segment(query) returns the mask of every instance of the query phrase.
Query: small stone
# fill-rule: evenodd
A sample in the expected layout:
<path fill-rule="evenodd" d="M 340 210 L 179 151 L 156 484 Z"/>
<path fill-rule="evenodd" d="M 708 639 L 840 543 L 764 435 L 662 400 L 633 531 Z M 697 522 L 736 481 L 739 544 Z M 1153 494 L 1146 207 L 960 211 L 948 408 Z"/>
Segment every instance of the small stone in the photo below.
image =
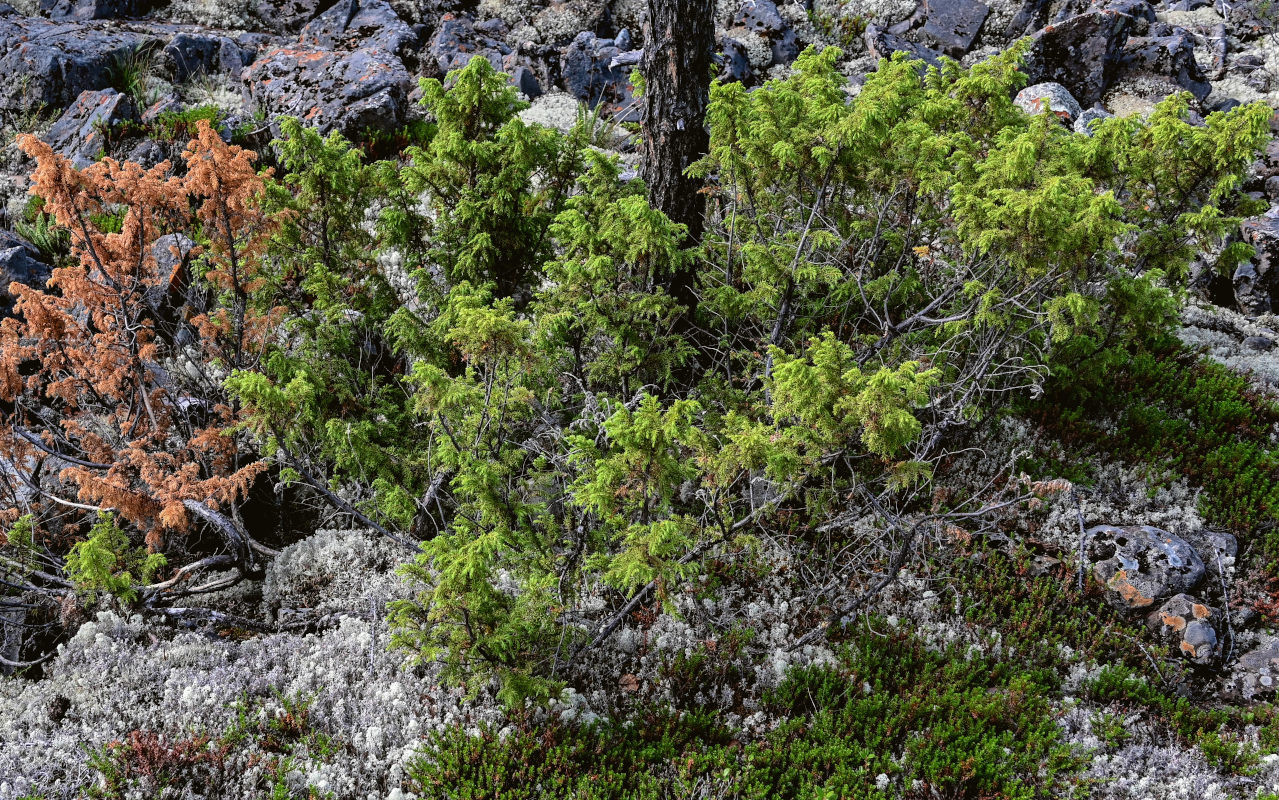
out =
<path fill-rule="evenodd" d="M 1215 624 L 1219 614 L 1213 609 L 1190 595 L 1180 593 L 1167 600 L 1160 608 L 1149 616 L 1147 622 L 1151 629 L 1184 657 L 1200 665 L 1208 664 L 1215 657 L 1218 640 Z"/>
<path fill-rule="evenodd" d="M 1275 346 L 1274 340 L 1264 336 L 1249 336 L 1244 339 L 1242 344 L 1250 349 L 1265 352 L 1272 350 Z"/>
<path fill-rule="evenodd" d="M 1149 526 L 1118 527 L 1103 525 L 1088 530 L 1090 558 L 1094 560 L 1093 574 L 1107 588 L 1106 596 L 1111 605 L 1122 611 L 1135 611 L 1150 608 L 1162 600 L 1193 589 L 1203 578 L 1206 572 L 1204 563 L 1196 551 L 1183 539 L 1163 530 Z"/>
<path fill-rule="evenodd" d="M 1027 87 L 1019 92 L 1013 102 L 1031 115 L 1047 112 L 1051 113 L 1068 126 L 1072 125 L 1075 121 L 1083 113 L 1079 104 L 1065 87 L 1056 82 L 1044 82 Z"/>
<path fill-rule="evenodd" d="M 1101 121 L 1113 118 L 1114 115 L 1103 109 L 1098 107 L 1094 107 L 1082 111 L 1076 119 L 1073 126 L 1073 130 L 1077 133 L 1081 133 L 1090 136 L 1094 134 L 1092 123 Z"/>

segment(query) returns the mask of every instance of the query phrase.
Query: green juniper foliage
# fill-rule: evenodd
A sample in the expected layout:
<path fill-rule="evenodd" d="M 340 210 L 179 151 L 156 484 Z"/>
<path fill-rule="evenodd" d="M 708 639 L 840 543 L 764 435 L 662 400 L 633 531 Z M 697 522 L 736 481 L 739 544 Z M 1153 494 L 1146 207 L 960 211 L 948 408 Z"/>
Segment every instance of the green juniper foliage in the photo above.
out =
<path fill-rule="evenodd" d="M 103 512 L 90 531 L 87 538 L 71 546 L 66 559 L 66 571 L 77 589 L 90 604 L 96 602 L 98 591 L 104 591 L 126 603 L 133 603 L 137 598 L 135 584 L 150 582 L 168 562 L 162 553 L 147 553 L 145 549 L 132 547 L 127 534 L 117 525 L 113 514 Z"/>
<path fill-rule="evenodd" d="M 250 300 L 283 320 L 261 367 L 234 373 L 227 382 L 284 479 L 305 484 L 345 516 L 421 549 L 405 572 L 420 591 L 393 608 L 394 644 L 445 665 L 447 677 L 475 688 L 496 677 L 508 702 L 547 696 L 608 620 L 586 602 L 598 593 L 613 614 L 631 597 L 662 601 L 724 553 L 756 552 L 766 536 L 790 525 L 805 557 L 850 579 L 868 575 L 948 519 L 1009 495 L 975 497 L 930 511 L 933 482 L 946 467 L 956 430 L 1040 389 L 1050 373 L 1084 375 L 1117 346 L 1141 348 L 1168 327 L 1193 254 L 1219 245 L 1248 207 L 1238 192 L 1242 173 L 1267 135 L 1268 109 L 1257 103 L 1190 125 L 1185 97 L 1167 99 L 1149 119 L 1108 119 L 1092 137 L 1072 133 L 1049 115 L 1025 116 L 1010 99 L 1023 82 L 1024 43 L 966 70 L 952 61 L 923 73 L 901 54 L 884 62 L 850 101 L 834 49 L 802 53 L 792 76 L 748 93 L 738 84 L 715 85 L 709 109 L 710 151 L 693 169 L 707 180 L 710 214 L 701 245 L 687 249 L 685 231 L 648 205 L 639 182 L 624 182 L 616 159 L 592 150 L 584 125 L 567 135 L 524 123 L 514 91 L 483 57 L 422 90 L 429 121 L 405 161 L 371 161 L 336 134 L 325 138 L 285 120 L 278 145 L 286 177 L 271 180 L 263 204 L 284 216 Z M 665 291 L 670 277 L 694 264 L 700 303 L 692 314 Z M 888 534 L 855 533 L 846 522 L 876 510 Z M 1233 244 L 1219 258 L 1223 270 L 1249 253 Z"/>

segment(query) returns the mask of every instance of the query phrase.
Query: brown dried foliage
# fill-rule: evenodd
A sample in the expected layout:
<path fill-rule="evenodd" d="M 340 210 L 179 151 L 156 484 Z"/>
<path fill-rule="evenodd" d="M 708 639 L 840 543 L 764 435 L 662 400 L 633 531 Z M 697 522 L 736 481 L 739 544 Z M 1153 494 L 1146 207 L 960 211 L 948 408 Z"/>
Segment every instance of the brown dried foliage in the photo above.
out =
<path fill-rule="evenodd" d="M 228 371 L 253 366 L 273 319 L 248 307 L 247 298 L 272 223 L 255 205 L 263 182 L 252 166 L 252 153 L 224 143 L 205 122 L 184 154 L 186 175 L 175 175 L 168 161 L 150 169 L 109 159 L 80 170 L 32 135 L 19 138 L 19 146 L 37 161 L 31 190 L 72 237 L 72 258 L 54 271 L 46 288 L 12 284 L 16 317 L 0 322 L 0 400 L 13 407 L 0 421 L 0 455 L 16 466 L 12 479 L 36 491 L 35 508 L 14 508 L 8 514 L 79 515 L 110 508 L 144 535 L 151 549 L 163 548 L 166 532 L 185 532 L 191 522 L 182 501 L 190 499 L 215 507 L 240 501 L 263 466 L 248 453 L 235 429 L 239 413 L 220 387 Z M 206 271 L 204 291 L 189 288 L 193 276 L 161 267 L 154 251 L 157 238 L 178 232 L 199 243 L 182 263 L 196 263 Z M 104 232 L 100 214 L 124 210 L 119 233 Z"/>

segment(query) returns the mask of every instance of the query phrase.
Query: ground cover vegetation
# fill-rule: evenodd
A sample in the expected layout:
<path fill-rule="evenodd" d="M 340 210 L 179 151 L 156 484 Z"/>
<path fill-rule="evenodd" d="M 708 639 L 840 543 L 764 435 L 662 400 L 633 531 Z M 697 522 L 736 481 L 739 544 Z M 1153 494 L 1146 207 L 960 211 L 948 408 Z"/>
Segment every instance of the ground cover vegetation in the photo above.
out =
<path fill-rule="evenodd" d="M 194 134 L 181 160 L 147 169 L 107 158 L 80 171 L 32 136 L 20 141 L 37 163 L 29 223 L 61 261 L 47 287 L 15 287 L 15 316 L 0 323 L 0 431 L 6 535 L 0 558 L 10 602 L 33 607 L 49 652 L 92 609 L 110 604 L 172 622 L 202 620 L 251 632 L 262 624 L 191 600 L 259 575 L 281 540 L 259 520 L 289 517 L 363 527 L 402 545 L 414 595 L 391 606 L 392 641 L 472 692 L 492 681 L 518 718 L 512 732 L 445 733 L 409 772 L 422 793 L 447 783 L 458 796 L 660 797 L 698 789 L 704 796 L 885 797 L 889 780 L 944 796 L 1043 796 L 1080 762 L 1060 738 L 1044 693 L 1061 683 L 1061 645 L 1113 648 L 1128 623 L 1106 614 L 1081 620 L 1060 575 L 1029 579 L 1024 558 L 982 551 L 983 537 L 1088 477 L 1046 462 L 1010 463 L 982 486 L 955 477 L 970 430 L 1009 413 L 1037 419 L 1104 452 L 1164 466 L 1205 486 L 1204 514 L 1228 528 L 1251 531 L 1274 521 L 1274 406 L 1237 377 L 1173 350 L 1169 336 L 1192 259 L 1208 254 L 1227 275 L 1251 250 L 1227 237 L 1253 203 L 1239 191 L 1243 174 L 1268 136 L 1269 108 L 1247 104 L 1192 125 L 1185 96 L 1169 97 L 1147 118 L 1106 119 L 1085 136 L 1013 105 L 1024 44 L 966 69 L 951 61 L 926 71 L 897 54 L 850 94 L 833 50 L 804 52 L 792 76 L 748 93 L 738 84 L 715 84 L 707 113 L 709 151 L 689 172 L 704 182 L 707 213 L 699 241 L 653 206 L 613 156 L 594 148 L 591 121 L 566 134 L 522 122 L 516 93 L 484 58 L 421 88 L 427 118 L 404 153 L 384 160 L 283 118 L 270 170 L 218 136 L 206 115 L 160 122 Z M 802 644 L 832 643 L 839 663 L 794 670 L 762 703 L 790 721 L 750 742 L 710 712 L 643 709 L 641 723 L 534 726 L 524 703 L 555 698 L 581 663 L 636 611 L 676 607 L 676 595 L 692 582 L 713 601 L 717 574 L 771 572 L 779 551 L 807 582 Z M 904 567 L 937 561 L 956 574 L 956 593 L 985 596 L 965 616 L 1014 644 L 1015 659 L 927 648 L 909 627 L 868 634 L 858 616 Z M 1151 656 L 1125 648 L 1095 656 L 1117 665 L 1088 688 L 1100 702 L 1141 706 L 1242 771 L 1253 757 L 1235 739 L 1237 712 L 1195 716 L 1134 675 Z M 155 743 L 140 739 L 95 756 L 113 788 Z M 671 669 L 731 669 L 723 653 L 709 652 Z M 1257 546 L 1275 558 L 1272 532 Z M 946 687 L 922 701 L 918 686 Z"/>

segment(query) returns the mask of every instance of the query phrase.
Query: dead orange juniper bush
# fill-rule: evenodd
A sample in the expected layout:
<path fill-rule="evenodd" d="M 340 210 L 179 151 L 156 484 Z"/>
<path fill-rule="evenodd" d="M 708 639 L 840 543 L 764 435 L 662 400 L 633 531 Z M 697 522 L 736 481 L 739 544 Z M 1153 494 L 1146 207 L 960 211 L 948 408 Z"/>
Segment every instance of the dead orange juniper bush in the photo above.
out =
<path fill-rule="evenodd" d="M 152 168 L 106 159 L 81 170 L 33 136 L 22 136 L 18 144 L 38 162 L 31 187 L 57 225 L 70 232 L 71 258 L 52 273 L 48 288 L 12 284 L 16 316 L 0 323 L 0 397 L 8 409 L 0 421 L 0 454 L 11 467 L 4 478 L 8 523 L 26 509 L 39 536 L 78 537 L 99 513 L 111 513 L 154 552 L 164 551 L 169 535 L 188 533 L 192 513 L 204 516 L 242 500 L 263 467 L 234 430 L 240 414 L 220 385 L 226 372 L 255 364 L 272 322 L 272 312 L 250 309 L 246 299 L 254 285 L 262 244 L 274 224 L 255 204 L 264 183 L 247 151 L 225 144 L 205 121 L 184 153 L 185 175 L 176 175 L 167 161 Z M 120 218 L 118 229 L 104 231 L 104 217 Z"/>

